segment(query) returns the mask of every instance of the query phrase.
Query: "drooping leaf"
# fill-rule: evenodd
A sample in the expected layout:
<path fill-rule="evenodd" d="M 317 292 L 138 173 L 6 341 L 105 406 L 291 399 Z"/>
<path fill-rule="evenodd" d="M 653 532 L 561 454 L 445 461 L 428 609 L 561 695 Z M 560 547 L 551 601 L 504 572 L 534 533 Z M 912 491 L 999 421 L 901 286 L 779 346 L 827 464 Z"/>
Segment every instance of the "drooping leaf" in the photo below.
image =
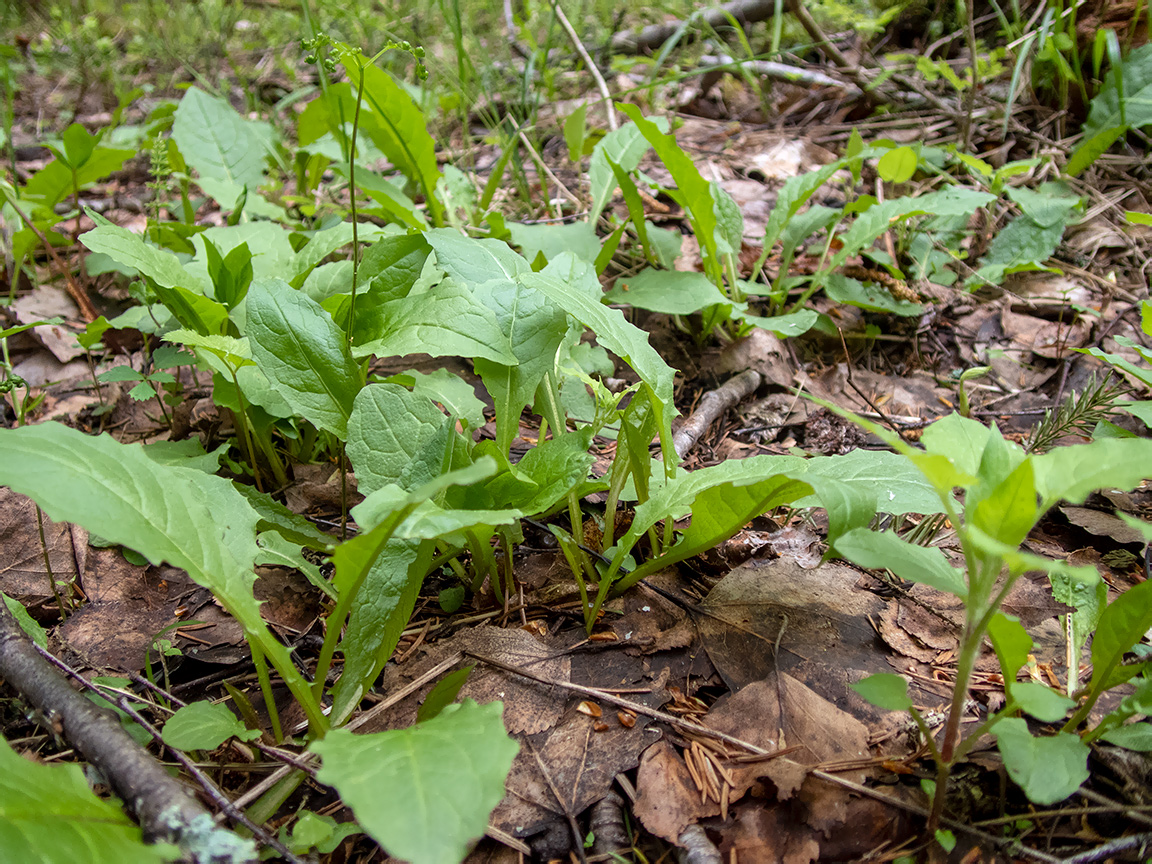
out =
<path fill-rule="evenodd" d="M 521 248 L 526 259 L 533 262 L 538 254 L 542 254 L 546 260 L 551 260 L 559 254 L 566 251 L 590 263 L 595 261 L 602 246 L 592 223 L 585 221 L 578 222 L 552 224 L 546 223 L 533 225 L 511 222 L 507 224 L 513 243 Z"/>
<path fill-rule="evenodd" d="M 30 497 L 56 522 L 73 522 L 110 541 L 133 549 L 155 564 L 166 562 L 186 570 L 194 581 L 212 591 L 218 601 L 243 627 L 247 637 L 256 641 L 299 698 L 306 689 L 285 648 L 267 629 L 251 589 L 256 577 L 251 566 L 258 552 L 255 540 L 257 515 L 227 480 L 192 469 L 157 464 L 137 445 L 122 445 L 106 435 L 88 436 L 51 421 L 40 425 L 0 431 L 0 483 Z M 317 714 L 311 720 L 322 722 Z"/>
<path fill-rule="evenodd" d="M 346 338 L 327 313 L 314 301 L 282 280 L 258 280 L 252 284 L 247 297 L 247 333 L 250 340 L 253 356 L 273 387 L 293 409 L 310 422 L 342 439 L 347 436 L 347 424 L 355 398 L 361 387 L 360 372 L 348 349 Z"/>
<path fill-rule="evenodd" d="M 317 779 L 336 788 L 343 801 L 351 807 L 360 825 L 393 856 L 418 864 L 458 864 L 486 828 L 488 815 L 504 795 L 504 782 L 519 745 L 505 733 L 500 702 L 480 706 L 470 700 L 446 707 L 435 717 L 412 728 L 360 736 L 339 729 L 310 746 L 324 761 Z"/>
<path fill-rule="evenodd" d="M 79 860 L 96 864 L 122 864 L 127 861 L 145 864 L 175 860 L 180 854 L 173 846 L 144 845 L 140 828 L 119 808 L 95 795 L 89 787 L 81 767 L 75 764 L 42 764 L 27 760 L 16 754 L 4 740 L 0 739 L 0 846 L 7 861 L 42 864 L 70 864 Z"/>
<path fill-rule="evenodd" d="M 473 286 L 497 279 L 512 279 L 520 274 L 532 272 L 528 262 L 501 240 L 469 238 L 452 229 L 436 229 L 425 232 L 424 237 L 436 252 L 438 264 L 451 276 L 463 284 Z"/>
<path fill-rule="evenodd" d="M 993 728 L 1004 765 L 1010 777 L 1020 786 L 1031 801 L 1040 805 L 1051 805 L 1072 795 L 1089 777 L 1087 761 L 1090 749 L 1076 735 L 1062 732 L 1054 736 L 1034 736 L 1029 732 L 1026 721 L 1020 718 L 1007 718 L 999 721 Z"/>
<path fill-rule="evenodd" d="M 857 528 L 837 538 L 835 544 L 836 551 L 852 562 L 870 569 L 888 569 L 902 579 L 924 584 L 963 598 L 967 596 L 967 587 L 960 571 L 951 566 L 939 548 L 914 545 L 903 540 L 890 531 L 874 532 L 864 528 Z"/>
<path fill-rule="evenodd" d="M 1103 439 L 1071 447 L 1060 447 L 1033 458 L 1036 486 L 1045 509 L 1061 498 L 1073 504 L 1082 503 L 1090 492 L 1104 488 L 1131 490 L 1142 482 L 1152 461 L 1152 439 Z"/>

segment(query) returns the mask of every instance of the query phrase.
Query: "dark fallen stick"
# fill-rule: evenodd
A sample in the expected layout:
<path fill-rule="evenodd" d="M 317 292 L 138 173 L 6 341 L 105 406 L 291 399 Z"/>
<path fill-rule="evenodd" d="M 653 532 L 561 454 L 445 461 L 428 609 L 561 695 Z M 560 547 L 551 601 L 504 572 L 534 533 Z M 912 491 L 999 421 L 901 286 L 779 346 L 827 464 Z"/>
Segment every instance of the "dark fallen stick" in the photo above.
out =
<path fill-rule="evenodd" d="M 732 0 L 721 6 L 704 11 L 701 15 L 702 22 L 715 29 L 729 26 L 733 17 L 739 24 L 744 25 L 768 19 L 774 13 L 776 5 L 775 0 Z M 683 22 L 674 21 L 667 23 L 647 26 L 638 32 L 632 31 L 621 31 L 612 36 L 609 49 L 614 54 L 639 54 L 657 49 L 672 37 L 683 26 Z"/>
<path fill-rule="evenodd" d="M 216 825 L 211 813 L 126 733 L 115 714 L 96 705 L 76 690 L 36 650 L 3 601 L 0 601 L 0 676 L 50 721 L 52 729 L 68 741 L 86 760 L 106 777 L 111 787 L 135 814 L 149 842 L 166 841 L 178 845 L 188 859 L 199 864 L 254 864 L 258 859 L 254 843 Z"/>

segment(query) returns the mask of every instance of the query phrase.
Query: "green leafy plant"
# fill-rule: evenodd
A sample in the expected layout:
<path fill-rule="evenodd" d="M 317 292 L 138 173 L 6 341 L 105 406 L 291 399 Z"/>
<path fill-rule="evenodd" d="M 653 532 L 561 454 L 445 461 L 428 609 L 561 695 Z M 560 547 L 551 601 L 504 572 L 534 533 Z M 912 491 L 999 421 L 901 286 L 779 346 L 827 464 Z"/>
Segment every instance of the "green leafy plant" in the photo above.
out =
<path fill-rule="evenodd" d="M 942 815 L 951 771 L 985 732 L 995 734 L 1008 775 L 1037 803 L 1049 804 L 1069 796 L 1087 779 L 1087 747 L 1076 728 L 1104 690 L 1136 674 L 1137 668 L 1120 666 L 1120 661 L 1152 621 L 1152 610 L 1140 607 L 1142 591 L 1128 591 L 1101 614 L 1092 655 L 1100 662 L 1074 717 L 1055 736 L 1033 735 L 1020 712 L 1047 724 L 1062 720 L 1077 702 L 1039 683 L 1016 681 L 1033 642 L 1021 624 L 998 610 L 1015 581 L 1027 570 L 1041 570 L 1054 579 L 1093 585 L 1099 578 L 1094 569 L 1044 559 L 1020 550 L 1020 544 L 1044 513 L 1061 499 L 1078 504 L 1095 488 L 1133 488 L 1143 480 L 1144 467 L 1152 456 L 1152 442 L 1141 439 L 1106 439 L 1035 455 L 1004 439 L 998 430 L 952 414 L 925 429 L 922 452 L 912 448 L 897 437 L 860 418 L 852 418 L 888 441 L 928 479 L 953 527 L 962 552 L 962 567 L 954 566 L 940 548 L 914 545 L 890 531 L 876 532 L 863 528 L 829 534 L 836 553 L 862 566 L 889 569 L 899 577 L 951 593 L 964 601 L 965 616 L 957 656 L 957 673 L 947 723 L 939 747 L 906 694 L 907 681 L 895 675 L 872 676 L 856 688 L 873 703 L 891 710 L 909 710 L 920 726 L 937 767 L 930 831 L 935 829 Z M 975 662 L 986 635 L 995 649 L 1006 684 L 1007 702 L 970 733 L 961 737 L 960 723 Z M 954 498 L 956 488 L 963 490 L 963 505 Z"/>

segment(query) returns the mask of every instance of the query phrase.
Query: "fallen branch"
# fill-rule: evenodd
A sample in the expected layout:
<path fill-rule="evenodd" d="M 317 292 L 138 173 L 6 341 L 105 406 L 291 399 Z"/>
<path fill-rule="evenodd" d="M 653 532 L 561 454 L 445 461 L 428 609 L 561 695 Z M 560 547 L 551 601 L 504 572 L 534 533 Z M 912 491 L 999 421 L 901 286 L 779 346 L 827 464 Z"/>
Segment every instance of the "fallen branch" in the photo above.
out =
<path fill-rule="evenodd" d="M 133 810 L 149 842 L 165 841 L 177 844 L 189 859 L 197 864 L 247 864 L 258 860 L 254 843 L 216 825 L 210 812 L 186 791 L 183 785 L 127 734 L 114 714 L 98 706 L 76 691 L 36 650 L 7 607 L 0 600 L 0 676 L 53 723 L 53 728 L 107 779 L 114 792 Z"/>
<path fill-rule="evenodd" d="M 776 6 L 775 0 L 733 0 L 718 7 L 703 11 L 699 16 L 704 24 L 715 29 L 729 26 L 733 17 L 741 26 L 768 19 L 774 13 Z M 639 54 L 657 49 L 676 34 L 684 26 L 684 22 L 673 21 L 667 23 L 648 26 L 639 31 L 622 31 L 613 35 L 608 49 L 615 54 Z"/>
<path fill-rule="evenodd" d="M 858 86 L 840 80 L 818 71 L 806 69 L 779 62 L 763 60 L 738 61 L 729 55 L 705 55 L 700 58 L 700 66 L 710 70 L 721 71 L 727 69 L 734 71 L 744 70 L 782 82 L 822 87 L 838 87 L 854 93 L 860 93 Z"/>
<path fill-rule="evenodd" d="M 673 445 L 678 458 L 682 460 L 695 445 L 706 430 L 726 411 L 754 392 L 761 384 L 762 378 L 759 372 L 749 369 L 731 378 L 720 387 L 703 395 L 697 408 L 673 436 Z"/>

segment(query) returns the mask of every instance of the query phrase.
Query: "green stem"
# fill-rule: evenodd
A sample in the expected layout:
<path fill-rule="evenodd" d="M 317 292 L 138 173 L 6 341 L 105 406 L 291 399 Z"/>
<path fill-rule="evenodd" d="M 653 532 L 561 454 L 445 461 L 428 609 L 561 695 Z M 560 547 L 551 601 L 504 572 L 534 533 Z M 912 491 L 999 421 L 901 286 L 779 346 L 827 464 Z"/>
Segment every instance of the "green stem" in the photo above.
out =
<path fill-rule="evenodd" d="M 262 650 L 254 641 L 250 640 L 249 644 L 261 691 L 271 724 L 275 741 L 278 746 L 283 742 L 282 728 L 272 689 L 265 656 Z"/>

